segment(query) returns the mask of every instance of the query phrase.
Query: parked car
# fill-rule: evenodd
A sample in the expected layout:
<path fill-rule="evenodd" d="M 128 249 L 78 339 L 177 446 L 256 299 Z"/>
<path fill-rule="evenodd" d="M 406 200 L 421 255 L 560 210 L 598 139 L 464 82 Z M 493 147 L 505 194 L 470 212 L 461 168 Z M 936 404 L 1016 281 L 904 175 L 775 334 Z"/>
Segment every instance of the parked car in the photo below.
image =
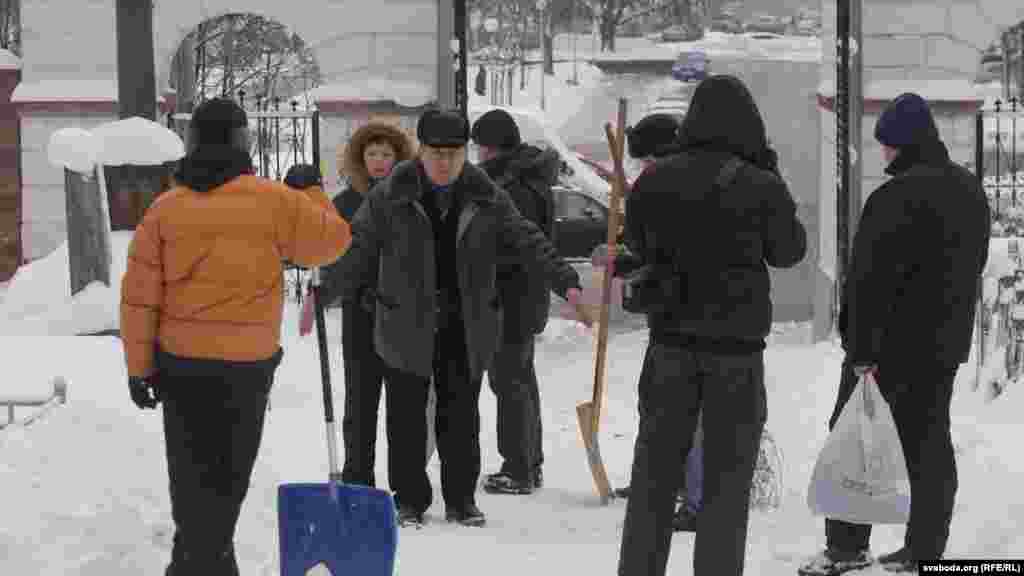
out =
<path fill-rule="evenodd" d="M 780 19 L 770 15 L 758 15 L 753 20 L 748 22 L 744 27 L 746 32 L 764 32 L 778 34 L 785 34 L 786 24 Z"/>
<path fill-rule="evenodd" d="M 523 141 L 545 149 L 554 150 L 563 162 L 558 182 L 553 188 L 555 207 L 555 228 L 553 232 L 555 246 L 563 258 L 589 258 L 594 248 L 606 240 L 610 191 L 610 185 L 580 159 L 562 140 L 554 129 L 546 123 L 538 112 L 501 106 L 516 120 Z M 472 106 L 469 111 L 470 121 L 474 121 L 486 112 L 497 107 L 493 106 Z M 468 155 L 469 162 L 478 162 L 475 149 L 471 147 Z"/>
<path fill-rule="evenodd" d="M 714 31 L 732 34 L 739 34 L 744 31 L 741 23 L 734 18 L 730 17 L 721 16 L 711 20 L 710 29 Z"/>
<path fill-rule="evenodd" d="M 676 25 L 668 27 L 660 33 L 661 42 L 687 42 L 699 40 L 703 37 L 703 32 L 695 27 L 691 28 L 685 25 Z"/>
<path fill-rule="evenodd" d="M 677 80 L 685 82 L 690 81 L 698 82 L 709 76 L 710 61 L 706 54 L 700 51 L 689 51 L 680 53 L 677 60 L 672 67 L 671 76 Z"/>

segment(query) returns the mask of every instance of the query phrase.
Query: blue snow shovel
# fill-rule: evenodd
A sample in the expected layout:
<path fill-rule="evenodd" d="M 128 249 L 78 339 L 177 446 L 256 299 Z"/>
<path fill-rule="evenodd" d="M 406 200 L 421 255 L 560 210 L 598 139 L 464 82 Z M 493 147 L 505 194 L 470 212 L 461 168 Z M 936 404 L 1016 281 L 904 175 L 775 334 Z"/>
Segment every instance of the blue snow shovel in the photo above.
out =
<path fill-rule="evenodd" d="M 320 269 L 312 269 L 312 289 L 323 386 L 323 400 L 327 437 L 329 473 L 328 483 L 287 484 L 279 486 L 278 497 L 280 559 L 280 576 L 305 576 L 309 570 L 324 563 L 333 576 L 393 576 L 398 534 L 394 501 L 390 493 L 378 489 L 342 483 L 338 465 L 331 382 L 323 304 L 320 294 Z"/>

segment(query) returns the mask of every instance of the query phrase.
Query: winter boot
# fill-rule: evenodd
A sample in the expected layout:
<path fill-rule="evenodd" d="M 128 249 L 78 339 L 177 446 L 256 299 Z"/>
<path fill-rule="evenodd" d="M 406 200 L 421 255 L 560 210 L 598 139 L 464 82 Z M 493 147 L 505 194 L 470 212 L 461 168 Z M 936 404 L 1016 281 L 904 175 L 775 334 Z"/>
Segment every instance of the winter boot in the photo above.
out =
<path fill-rule="evenodd" d="M 456 522 L 462 526 L 475 527 L 483 527 L 486 523 L 486 517 L 475 503 L 468 503 L 462 506 L 446 506 L 446 520 L 449 522 Z"/>
<path fill-rule="evenodd" d="M 409 527 L 422 528 L 425 521 L 423 512 L 414 508 L 405 506 L 400 506 L 397 512 L 397 522 L 400 527 Z"/>
<path fill-rule="evenodd" d="M 488 477 L 483 486 L 485 493 L 494 494 L 526 495 L 534 493 L 535 484 L 527 480 L 518 480 L 507 474 L 495 474 Z"/>
<path fill-rule="evenodd" d="M 901 573 L 917 573 L 918 567 L 910 549 L 906 547 L 902 547 L 897 551 L 879 556 L 877 560 L 880 565 L 888 572 Z"/>
<path fill-rule="evenodd" d="M 872 564 L 872 560 L 868 551 L 864 550 L 854 553 L 845 552 L 834 549 L 827 549 L 799 567 L 798 576 L 838 576 L 854 570 L 862 569 Z"/>

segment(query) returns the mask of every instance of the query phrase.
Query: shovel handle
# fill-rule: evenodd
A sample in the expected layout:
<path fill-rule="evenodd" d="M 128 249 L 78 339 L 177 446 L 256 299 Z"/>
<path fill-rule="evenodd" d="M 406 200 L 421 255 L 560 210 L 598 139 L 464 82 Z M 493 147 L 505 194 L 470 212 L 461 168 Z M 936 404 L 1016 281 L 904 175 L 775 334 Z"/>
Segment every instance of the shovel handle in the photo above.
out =
<path fill-rule="evenodd" d="M 317 336 L 322 383 L 324 416 L 325 420 L 328 452 L 329 478 L 333 481 L 335 477 L 340 477 L 337 454 L 337 438 L 335 426 L 332 385 L 331 380 L 324 305 L 321 292 L 322 284 L 321 271 L 319 267 L 314 267 L 312 271 L 311 283 L 315 322 Z"/>

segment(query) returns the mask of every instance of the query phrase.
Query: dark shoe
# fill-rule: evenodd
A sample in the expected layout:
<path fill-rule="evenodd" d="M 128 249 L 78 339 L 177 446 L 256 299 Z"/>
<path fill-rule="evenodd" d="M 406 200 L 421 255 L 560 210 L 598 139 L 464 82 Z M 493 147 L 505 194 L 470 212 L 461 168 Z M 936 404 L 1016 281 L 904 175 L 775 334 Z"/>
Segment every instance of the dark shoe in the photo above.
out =
<path fill-rule="evenodd" d="M 527 495 L 534 492 L 534 484 L 528 481 L 522 480 L 518 480 L 507 474 L 495 474 L 488 477 L 484 484 L 483 488 L 485 492 L 492 494 Z"/>
<path fill-rule="evenodd" d="M 397 520 L 399 527 L 409 527 L 422 528 L 425 521 L 423 511 L 418 510 L 411 507 L 399 507 L 397 514 Z"/>
<path fill-rule="evenodd" d="M 471 503 L 460 507 L 456 507 L 450 506 L 446 507 L 446 520 L 449 522 L 456 522 L 462 526 L 477 527 L 481 527 L 485 525 L 486 521 L 486 517 L 475 504 Z"/>
<path fill-rule="evenodd" d="M 865 568 L 873 563 L 868 550 L 863 550 L 853 554 L 831 549 L 827 549 L 799 567 L 798 572 L 799 576 L 838 576 L 854 570 Z"/>
<path fill-rule="evenodd" d="M 917 573 L 917 563 L 908 547 L 902 547 L 897 551 L 879 556 L 877 560 L 880 565 L 888 572 L 904 572 Z"/>
<path fill-rule="evenodd" d="M 696 532 L 697 518 L 686 506 L 679 506 L 673 518 L 673 530 L 676 532 Z"/>
<path fill-rule="evenodd" d="M 629 499 L 631 492 L 631 486 L 627 485 L 626 487 L 618 488 L 613 491 L 613 495 L 618 498 Z"/>

